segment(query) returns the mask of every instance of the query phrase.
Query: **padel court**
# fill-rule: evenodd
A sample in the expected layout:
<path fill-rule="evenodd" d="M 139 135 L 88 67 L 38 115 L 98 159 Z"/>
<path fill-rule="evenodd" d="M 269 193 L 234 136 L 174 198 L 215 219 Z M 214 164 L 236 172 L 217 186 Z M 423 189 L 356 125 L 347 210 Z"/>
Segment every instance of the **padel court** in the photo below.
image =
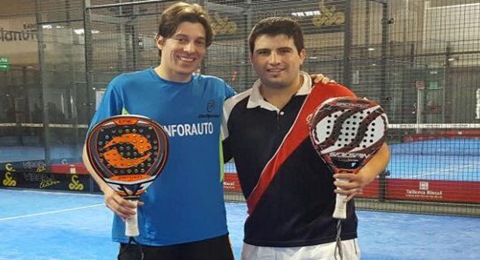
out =
<path fill-rule="evenodd" d="M 295 18 L 302 26 L 307 54 L 301 69 L 312 74 L 321 73 L 353 90 L 357 95 L 377 101 L 385 110 L 389 119 L 388 141 L 392 156 L 387 170 L 363 190 L 356 201 L 360 219 L 359 230 L 363 259 L 480 259 L 480 51 L 480 3 L 476 0 L 378 0 L 332 1 L 211 0 L 189 2 L 201 4 L 211 15 L 215 38 L 199 70 L 203 74 L 213 75 L 223 79 L 238 92 L 249 89 L 258 77 L 249 62 L 246 40 L 253 25 L 262 19 L 271 16 L 285 16 Z M 2 0 L 0 27 L 0 209 L 0 259 L 59 259 L 116 259 L 117 245 L 109 241 L 112 214 L 103 204 L 98 188 L 81 163 L 81 153 L 88 125 L 111 79 L 117 75 L 158 65 L 158 51 L 155 38 L 162 12 L 174 1 L 152 0 L 139 1 L 127 0 Z M 246 208 L 233 162 L 225 166 L 224 186 L 229 225 L 235 256 L 239 258 Z"/>

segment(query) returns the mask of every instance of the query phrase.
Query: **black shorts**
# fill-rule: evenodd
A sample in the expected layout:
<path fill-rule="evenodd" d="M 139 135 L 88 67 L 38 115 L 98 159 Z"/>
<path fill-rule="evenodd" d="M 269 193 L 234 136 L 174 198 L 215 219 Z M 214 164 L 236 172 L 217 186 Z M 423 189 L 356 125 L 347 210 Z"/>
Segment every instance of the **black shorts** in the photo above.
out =
<path fill-rule="evenodd" d="M 234 258 L 230 241 L 228 235 L 227 235 L 205 240 L 169 246 L 151 246 L 139 245 L 134 243 L 128 244 L 120 244 L 120 249 L 118 257 L 118 260 L 196 260 L 233 260 Z"/>

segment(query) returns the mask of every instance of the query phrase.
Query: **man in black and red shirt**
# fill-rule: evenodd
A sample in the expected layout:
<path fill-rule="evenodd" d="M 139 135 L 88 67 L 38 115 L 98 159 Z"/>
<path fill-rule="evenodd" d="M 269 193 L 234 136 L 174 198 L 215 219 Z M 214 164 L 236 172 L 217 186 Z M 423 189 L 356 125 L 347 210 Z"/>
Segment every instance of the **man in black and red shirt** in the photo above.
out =
<path fill-rule="evenodd" d="M 352 198 L 386 168 L 389 158 L 388 146 L 384 144 L 377 154 L 356 175 L 339 173 L 332 175 L 328 167 L 318 156 L 310 141 L 305 127 L 298 127 L 306 124 L 308 115 L 312 113 L 314 108 L 328 98 L 340 96 L 354 96 L 355 94 L 345 87 L 334 83 L 322 83 L 312 84 L 311 77 L 300 69 L 306 55 L 301 27 L 293 19 L 276 17 L 265 19 L 256 24 L 249 37 L 250 60 L 259 77 L 252 88 L 227 100 L 224 106 L 224 152 L 226 159 L 234 158 L 243 193 L 247 201 L 249 215 L 245 224 L 245 233 L 242 259 L 334 259 L 339 256 L 336 248 L 337 220 L 332 217 L 336 196 L 335 192 L 348 195 L 348 216 L 342 223 L 342 230 L 341 234 L 343 259 L 360 259 L 360 254 L 357 242 L 357 219 Z M 334 178 L 347 179 L 347 183 L 334 182 Z"/>

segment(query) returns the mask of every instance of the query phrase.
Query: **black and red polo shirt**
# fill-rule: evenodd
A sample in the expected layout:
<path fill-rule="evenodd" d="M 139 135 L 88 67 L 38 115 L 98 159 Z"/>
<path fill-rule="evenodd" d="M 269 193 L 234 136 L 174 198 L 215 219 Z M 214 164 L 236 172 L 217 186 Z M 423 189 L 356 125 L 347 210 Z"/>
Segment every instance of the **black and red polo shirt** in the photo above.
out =
<path fill-rule="evenodd" d="M 354 96 L 352 92 L 345 87 L 334 83 L 312 85 L 310 75 L 303 73 L 304 83 L 283 109 L 278 109 L 263 98 L 259 89 L 261 82 L 257 81 L 252 88 L 227 100 L 224 106 L 224 151 L 226 159 L 233 157 L 244 196 L 250 202 L 254 195 L 257 199 L 254 207 L 249 202 L 249 216 L 246 221 L 244 242 L 255 246 L 291 247 L 315 245 L 335 241 L 337 220 L 332 217 L 336 197 L 332 174 L 328 167 L 320 158 L 314 149 L 308 136 L 295 130 L 294 124 L 308 124 L 299 114 L 312 113 L 314 108 L 327 98 L 339 96 Z M 342 240 L 357 238 L 357 219 L 354 209 L 353 201 L 349 201 L 347 219 L 343 221 L 342 232 Z M 267 184 L 259 185 L 259 178 L 268 174 L 273 177 Z M 310 94 L 315 87 L 315 93 L 320 93 L 323 100 Z M 303 108 L 305 103 L 310 104 L 310 108 Z M 263 192 L 258 192 L 263 185 Z"/>

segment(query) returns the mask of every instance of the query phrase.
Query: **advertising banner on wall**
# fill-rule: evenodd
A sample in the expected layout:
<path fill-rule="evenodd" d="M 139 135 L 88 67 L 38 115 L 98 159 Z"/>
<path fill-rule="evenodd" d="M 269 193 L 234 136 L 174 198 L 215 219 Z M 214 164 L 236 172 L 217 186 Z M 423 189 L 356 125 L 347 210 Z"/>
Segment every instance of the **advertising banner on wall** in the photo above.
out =
<path fill-rule="evenodd" d="M 23 188 L 45 190 L 56 190 L 82 192 L 91 192 L 90 181 L 90 175 L 79 173 L 55 173 L 48 170 L 44 161 L 42 160 L 35 160 L 31 161 L 15 162 L 0 163 L 0 187 L 13 188 Z"/>
<path fill-rule="evenodd" d="M 56 174 L 44 172 L 22 172 L 0 171 L 0 186 L 8 188 L 23 188 L 43 190 L 59 190 L 64 191 L 87 192 L 91 192 L 89 189 L 89 175 L 77 174 Z"/>
<path fill-rule="evenodd" d="M 346 1 L 342 0 L 321 0 L 317 1 L 306 1 L 304 2 L 290 1 L 281 2 L 277 1 L 260 1 L 250 4 L 249 10 L 241 7 L 225 6 L 223 8 L 207 5 L 210 14 L 212 18 L 212 26 L 217 40 L 228 40 L 237 39 L 244 40 L 245 34 L 249 33 L 253 24 L 267 17 L 290 17 L 298 21 L 304 30 L 304 35 L 312 34 L 338 32 L 343 32 L 346 19 Z M 246 21 L 248 16 L 251 20 L 250 25 Z"/>
<path fill-rule="evenodd" d="M 0 56 L 9 60 L 9 64 L 13 65 L 24 64 L 34 64 L 38 63 L 38 49 L 37 26 L 34 14 L 29 16 L 15 16 L 2 19 L 0 17 L 0 49 L 1 51 Z"/>

